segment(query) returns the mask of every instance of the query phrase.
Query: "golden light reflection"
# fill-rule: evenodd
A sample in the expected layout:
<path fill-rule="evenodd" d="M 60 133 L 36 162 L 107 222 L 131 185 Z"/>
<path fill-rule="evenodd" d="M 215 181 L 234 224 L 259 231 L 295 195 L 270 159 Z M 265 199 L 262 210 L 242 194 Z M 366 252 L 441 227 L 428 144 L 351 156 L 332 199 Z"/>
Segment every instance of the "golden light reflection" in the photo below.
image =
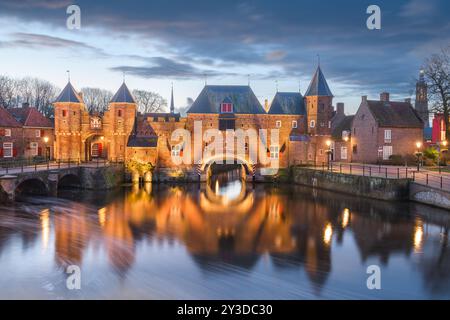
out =
<path fill-rule="evenodd" d="M 102 208 L 98 210 L 98 215 L 100 226 L 103 227 L 105 226 L 106 218 L 106 208 Z"/>
<path fill-rule="evenodd" d="M 42 231 L 42 239 L 43 249 L 46 250 L 48 246 L 50 229 L 50 213 L 49 209 L 43 209 L 40 214 L 41 225 Z"/>
<path fill-rule="evenodd" d="M 420 252 L 422 247 L 423 241 L 423 227 L 421 223 L 420 225 L 416 225 L 414 235 L 414 251 L 416 252 Z"/>
<path fill-rule="evenodd" d="M 215 187 L 215 194 L 218 195 L 220 194 L 219 189 L 220 189 L 219 185 L 219 181 L 217 180 L 216 180 Z"/>
<path fill-rule="evenodd" d="M 325 228 L 324 235 L 324 243 L 328 245 L 331 241 L 333 232 L 332 227 L 330 223 L 329 222 Z"/>
<path fill-rule="evenodd" d="M 350 212 L 348 208 L 345 208 L 343 212 L 342 225 L 343 228 L 346 228 L 348 225 L 350 218 Z"/>

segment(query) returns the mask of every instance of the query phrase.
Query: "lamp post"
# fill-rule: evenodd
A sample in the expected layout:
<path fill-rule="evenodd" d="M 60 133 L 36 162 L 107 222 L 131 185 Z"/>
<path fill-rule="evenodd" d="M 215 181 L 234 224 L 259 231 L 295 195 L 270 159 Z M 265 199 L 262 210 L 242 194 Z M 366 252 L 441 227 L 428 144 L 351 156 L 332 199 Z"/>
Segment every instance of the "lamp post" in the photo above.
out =
<path fill-rule="evenodd" d="M 46 159 L 44 160 L 49 160 L 50 156 L 49 158 L 48 142 L 49 140 L 48 136 L 45 136 L 43 139 L 43 140 L 45 144 L 45 155 Z"/>
<path fill-rule="evenodd" d="M 328 139 L 327 141 L 326 139 L 326 146 L 329 148 L 326 150 L 327 158 L 327 169 L 329 172 L 330 168 L 330 165 L 332 153 L 332 151 L 331 147 L 332 141 Z"/>
<path fill-rule="evenodd" d="M 444 141 L 438 142 L 438 161 L 439 173 L 441 173 L 441 156 L 443 153 L 448 151 L 447 147 L 447 143 L 448 144 L 446 140 L 442 140 Z"/>
<path fill-rule="evenodd" d="M 420 161 L 422 156 L 422 152 L 420 151 L 422 144 L 421 142 L 416 142 L 417 151 L 416 151 L 415 155 L 417 158 L 417 170 L 419 173 L 420 169 Z"/>

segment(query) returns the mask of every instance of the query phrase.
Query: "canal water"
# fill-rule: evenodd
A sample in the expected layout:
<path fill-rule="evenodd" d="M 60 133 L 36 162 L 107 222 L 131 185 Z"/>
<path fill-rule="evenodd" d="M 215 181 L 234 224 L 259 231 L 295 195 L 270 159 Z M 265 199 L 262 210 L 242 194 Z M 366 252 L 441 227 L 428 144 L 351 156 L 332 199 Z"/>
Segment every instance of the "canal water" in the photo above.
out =
<path fill-rule="evenodd" d="M 448 212 L 418 204 L 375 201 L 293 185 L 244 184 L 239 181 L 239 173 L 232 172 L 213 176 L 209 184 L 161 185 L 122 188 L 114 191 L 62 191 L 58 198 L 28 197 L 13 206 L 0 206 L 0 298 L 79 299 L 123 298 L 128 299 L 417 299 L 450 299 L 450 252 L 448 234 L 450 219 Z M 67 267 L 77 265 L 81 272 L 81 289 L 68 291 L 66 284 L 68 278 Z M 367 286 L 367 268 L 374 265 L 380 267 L 380 290 L 369 290 Z"/>

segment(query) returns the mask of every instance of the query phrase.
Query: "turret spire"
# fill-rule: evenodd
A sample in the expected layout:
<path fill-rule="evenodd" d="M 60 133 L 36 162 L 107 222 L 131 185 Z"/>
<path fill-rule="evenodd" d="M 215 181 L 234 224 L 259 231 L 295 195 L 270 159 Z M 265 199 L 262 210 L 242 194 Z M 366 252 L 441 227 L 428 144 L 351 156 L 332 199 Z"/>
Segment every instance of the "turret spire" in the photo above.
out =
<path fill-rule="evenodd" d="M 172 113 L 173 115 L 174 111 L 174 104 L 173 89 L 173 83 L 172 81 L 171 90 L 171 98 L 170 109 L 170 113 Z"/>

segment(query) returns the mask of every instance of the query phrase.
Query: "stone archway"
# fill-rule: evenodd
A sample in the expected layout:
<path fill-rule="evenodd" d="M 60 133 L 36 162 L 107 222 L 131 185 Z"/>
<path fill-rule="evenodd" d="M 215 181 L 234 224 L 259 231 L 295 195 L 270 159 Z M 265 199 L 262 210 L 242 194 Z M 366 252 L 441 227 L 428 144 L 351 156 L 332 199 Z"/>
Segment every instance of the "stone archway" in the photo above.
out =
<path fill-rule="evenodd" d="M 15 195 L 48 195 L 48 188 L 44 181 L 39 178 L 38 178 L 32 177 L 34 178 L 25 179 L 18 183 L 15 189 Z"/>
<path fill-rule="evenodd" d="M 84 157 L 85 161 L 90 161 L 98 159 L 108 159 L 108 147 L 105 140 L 104 136 L 100 134 L 93 134 L 89 136 L 84 140 Z"/>
<path fill-rule="evenodd" d="M 240 164 L 242 169 L 242 179 L 247 181 L 248 177 L 252 179 L 254 175 L 254 166 L 244 157 L 238 155 L 232 154 L 220 154 L 218 155 L 214 155 L 208 158 L 204 159 L 198 168 L 198 173 L 203 176 L 202 181 L 206 181 L 210 178 L 211 172 L 211 168 L 212 164 L 216 164 L 222 162 L 224 164 L 228 163 L 226 162 Z"/>

